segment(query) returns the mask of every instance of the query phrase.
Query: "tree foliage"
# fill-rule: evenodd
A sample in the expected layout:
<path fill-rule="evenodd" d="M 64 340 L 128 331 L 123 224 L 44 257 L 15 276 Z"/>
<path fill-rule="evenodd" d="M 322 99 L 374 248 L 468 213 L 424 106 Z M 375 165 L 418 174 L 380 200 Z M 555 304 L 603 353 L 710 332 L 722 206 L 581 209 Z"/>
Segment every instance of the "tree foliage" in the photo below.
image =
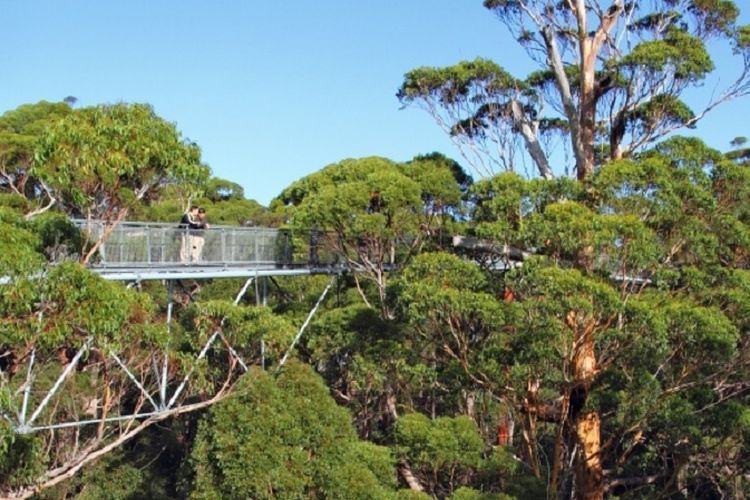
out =
<path fill-rule="evenodd" d="M 372 157 L 355 160 L 347 160 L 327 167 L 292 184 L 272 204 L 272 209 L 286 212 L 292 226 L 302 236 L 304 248 L 310 243 L 311 231 L 315 231 L 318 240 L 312 243 L 323 251 L 331 252 L 338 260 L 367 277 L 375 285 L 379 306 L 386 316 L 390 315 L 386 301 L 387 271 L 397 271 L 419 250 L 425 239 L 447 221 L 443 214 L 460 205 L 461 193 L 454 172 L 447 163 L 429 158 L 415 160 L 403 166 L 384 158 Z M 363 291 L 363 299 L 369 300 Z"/>
<path fill-rule="evenodd" d="M 5 195 L 11 195 L 16 198 L 16 203 L 21 203 L 23 210 L 32 215 L 43 210 L 55 201 L 49 187 L 33 172 L 35 156 L 35 149 L 40 138 L 45 134 L 47 129 L 72 112 L 67 103 L 50 103 L 42 100 L 39 103 L 23 105 L 14 110 L 4 113 L 0 119 L 0 191 Z"/>
<path fill-rule="evenodd" d="M 341 161 L 291 184 L 267 210 L 247 198 L 238 184 L 207 176 L 196 149 L 146 107 L 122 105 L 75 109 L 41 103 L 0 117 L 0 129 L 11 135 L 1 149 L 0 261 L 5 273 L 0 288 L 0 492 L 3 496 L 207 498 L 569 498 L 742 497 L 749 489 L 750 392 L 750 172 L 742 155 L 722 154 L 696 139 L 676 137 L 619 157 L 611 156 L 581 182 L 566 177 L 526 180 L 515 172 L 503 172 L 473 183 L 457 163 L 435 152 L 402 164 L 378 157 Z M 67 219 L 71 215 L 176 220 L 188 199 L 208 208 L 210 222 L 288 224 L 314 272 L 331 263 L 341 274 L 294 350 L 289 347 L 330 277 L 285 277 L 259 283 L 254 297 L 232 299 L 239 280 L 209 282 L 189 304 L 167 304 L 175 285 L 147 284 L 139 289 L 101 279 L 78 263 L 58 259 L 64 247 L 83 248 L 83 237 Z M 597 63 L 597 71 L 616 78 L 601 100 L 623 94 L 627 78 L 659 79 L 675 91 L 700 81 L 712 67 L 703 44 L 707 37 L 734 37 L 739 48 L 746 47 L 746 29 L 736 27 L 732 1 L 663 2 L 688 10 L 643 17 L 642 6 L 615 4 L 612 11 L 589 11 L 589 21 L 612 22 L 611 37 L 627 23 L 638 42 L 612 61 Z M 490 91 L 509 99 L 510 113 L 531 113 L 542 89 L 559 85 L 559 76 L 539 72 L 520 82 L 489 61 L 421 74 L 446 107 Z M 627 139 L 699 118 L 667 91 L 629 109 Z M 540 2 L 486 2 L 505 19 L 525 19 Z M 488 106 L 454 133 L 484 135 L 498 109 Z M 575 23 L 576 2 L 541 17 Z M 553 35 L 570 57 L 580 35 L 558 31 Z M 586 73 L 569 63 L 564 74 L 580 90 Z M 545 30 L 525 34 L 525 44 L 545 43 Z M 546 130 L 571 128 L 559 116 L 544 122 Z M 605 37 L 600 54 L 612 54 L 614 41 Z M 279 369 L 279 361 L 287 352 L 296 358 Z M 27 162 L 34 143 L 37 165 Z M 47 427 L 61 420 L 71 427 Z M 53 196 L 58 208 L 45 208 Z"/>
<path fill-rule="evenodd" d="M 722 103 L 750 92 L 750 38 L 747 26 L 738 26 L 739 7 L 731 0 L 661 0 L 649 3 L 590 0 L 485 0 L 485 7 L 494 12 L 539 68 L 524 78 L 513 76 L 495 62 L 480 58 L 441 68 L 421 67 L 407 73 L 397 95 L 403 105 L 416 104 L 425 109 L 459 146 L 466 161 L 484 176 L 499 171 L 516 171 L 519 165 L 518 152 L 522 144 L 541 177 L 551 178 L 550 151 L 560 137 L 572 153 L 578 179 L 587 177 L 605 161 L 626 158 L 681 128 L 694 126 L 706 113 Z M 688 89 L 702 84 L 715 66 L 706 47 L 718 39 L 728 44 L 738 58 L 740 70 L 735 80 L 694 111 L 682 98 Z"/>
<path fill-rule="evenodd" d="M 208 169 L 200 163 L 200 152 L 197 146 L 184 140 L 173 125 L 156 116 L 149 105 L 117 104 L 78 109 L 48 129 L 36 148 L 33 173 L 52 190 L 52 196 L 73 216 L 105 221 L 108 230 L 82 256 L 86 263 L 114 226 L 127 217 L 134 205 L 144 200 L 156 199 L 160 191 L 168 184 L 200 184 L 207 177 Z"/>
<path fill-rule="evenodd" d="M 290 362 L 277 380 L 258 370 L 246 377 L 237 395 L 214 407 L 202 422 L 193 449 L 191 464 L 194 473 L 193 488 L 189 496 L 196 498 L 279 498 L 314 496 L 342 498 L 386 498 L 395 486 L 394 462 L 387 449 L 357 440 L 347 412 L 334 403 L 322 381 L 306 366 Z"/>

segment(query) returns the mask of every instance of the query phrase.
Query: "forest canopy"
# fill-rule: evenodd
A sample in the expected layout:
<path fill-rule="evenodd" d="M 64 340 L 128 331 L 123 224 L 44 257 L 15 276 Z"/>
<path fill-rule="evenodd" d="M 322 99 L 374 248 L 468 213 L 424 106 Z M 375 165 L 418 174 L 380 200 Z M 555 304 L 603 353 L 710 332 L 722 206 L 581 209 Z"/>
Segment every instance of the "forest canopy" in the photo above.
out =
<path fill-rule="evenodd" d="M 196 144 L 146 104 L 122 103 L 77 108 L 73 102 L 25 104 L 0 116 L 0 461 L 0 496 L 6 498 L 209 498 L 538 499 L 742 498 L 750 493 L 750 158 L 744 136 L 727 135 L 728 151 L 716 150 L 697 137 L 683 135 L 715 106 L 748 93 L 750 32 L 738 23 L 739 7 L 729 0 L 662 0 L 646 4 L 576 0 L 489 0 L 483 3 L 515 36 L 540 68 L 523 78 L 511 74 L 496 62 L 481 58 L 442 68 L 421 67 L 407 72 L 398 96 L 403 104 L 424 106 L 465 150 L 460 162 L 435 151 L 402 162 L 380 156 L 342 159 L 292 182 L 266 208 L 251 198 L 240 183 L 214 176 Z M 111 281 L 93 268 L 112 230 L 126 221 L 177 222 L 192 204 L 206 208 L 211 225 L 279 228 L 302 257 L 294 273 L 211 280 Z M 703 82 L 715 65 L 709 50 L 713 41 L 729 44 L 738 62 L 739 77 L 702 107 L 693 109 L 683 98 L 687 90 Z M 571 176 L 544 150 L 551 136 L 564 138 L 572 152 Z M 93 238 L 70 221 L 77 218 L 101 219 L 108 230 Z M 522 177 L 515 164 L 520 145 L 539 173 Z"/>

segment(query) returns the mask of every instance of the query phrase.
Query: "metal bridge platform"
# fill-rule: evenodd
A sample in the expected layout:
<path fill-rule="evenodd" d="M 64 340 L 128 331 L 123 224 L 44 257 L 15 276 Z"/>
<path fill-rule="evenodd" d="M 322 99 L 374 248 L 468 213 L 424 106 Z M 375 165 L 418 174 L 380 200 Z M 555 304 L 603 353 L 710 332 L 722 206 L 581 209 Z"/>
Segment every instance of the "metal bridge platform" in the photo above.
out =
<path fill-rule="evenodd" d="M 213 266 L 187 265 L 183 267 L 177 266 L 162 267 L 156 266 L 145 268 L 140 267 L 104 268 L 92 266 L 89 269 L 107 280 L 120 281 L 176 280 L 189 279 L 198 280 L 203 279 L 269 277 L 311 275 L 316 274 L 324 274 L 333 275 L 347 272 L 346 268 L 335 266 L 303 266 L 292 268 L 284 268 L 257 266 L 237 266 L 227 267 Z"/>
<path fill-rule="evenodd" d="M 293 235 L 289 230 L 260 227 L 212 226 L 208 229 L 197 231 L 180 228 L 174 224 L 143 222 L 123 222 L 113 227 L 97 220 L 73 220 L 74 224 L 85 233 L 90 241 L 96 241 L 106 233 L 106 237 L 87 267 L 107 280 L 130 281 L 235 278 L 248 278 L 270 276 L 292 276 L 316 274 L 342 274 L 348 270 L 337 264 L 334 257 L 325 253 L 323 245 L 327 236 L 323 234 Z"/>

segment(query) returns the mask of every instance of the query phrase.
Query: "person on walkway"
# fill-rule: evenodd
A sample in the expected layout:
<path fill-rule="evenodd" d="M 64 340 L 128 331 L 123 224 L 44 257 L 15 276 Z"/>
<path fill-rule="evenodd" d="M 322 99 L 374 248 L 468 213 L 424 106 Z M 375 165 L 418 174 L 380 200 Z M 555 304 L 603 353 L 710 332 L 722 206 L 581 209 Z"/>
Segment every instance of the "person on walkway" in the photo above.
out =
<path fill-rule="evenodd" d="M 194 262 L 198 262 L 201 260 L 202 252 L 205 242 L 205 231 L 209 226 L 207 221 L 205 208 L 199 208 L 197 213 L 196 226 L 196 230 L 192 232 L 193 242 L 192 240 L 191 260 Z"/>
<path fill-rule="evenodd" d="M 194 231 L 201 228 L 199 221 L 199 207 L 193 204 L 188 211 L 182 215 L 179 227 L 181 231 L 180 262 L 186 264 L 190 262 L 194 253 L 194 246 L 195 240 Z"/>

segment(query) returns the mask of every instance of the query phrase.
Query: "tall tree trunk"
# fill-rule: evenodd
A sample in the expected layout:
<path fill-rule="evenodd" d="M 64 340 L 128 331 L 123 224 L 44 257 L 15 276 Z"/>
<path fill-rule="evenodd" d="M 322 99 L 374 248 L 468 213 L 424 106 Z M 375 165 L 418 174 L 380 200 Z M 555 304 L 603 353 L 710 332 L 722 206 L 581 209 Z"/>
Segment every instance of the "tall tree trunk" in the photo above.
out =
<path fill-rule="evenodd" d="M 476 413 L 475 409 L 476 403 L 476 393 L 470 390 L 464 392 L 465 411 L 466 416 L 472 419 L 476 419 Z"/>
<path fill-rule="evenodd" d="M 583 157 L 576 166 L 577 176 L 578 180 L 582 181 L 588 177 L 594 171 L 594 147 L 596 122 L 595 118 L 596 112 L 596 98 L 594 88 L 594 76 L 592 67 L 591 72 L 585 72 L 582 76 L 580 110 L 580 128 L 581 140 L 583 151 Z"/>
<path fill-rule="evenodd" d="M 573 328 L 575 350 L 573 354 L 573 384 L 574 390 L 571 396 L 571 408 L 573 412 L 575 434 L 579 449 L 575 465 L 576 491 L 576 498 L 583 500 L 598 500 L 604 498 L 604 481 L 601 460 L 601 423 L 598 411 L 585 408 L 586 401 L 590 387 L 597 370 L 597 363 L 594 342 L 596 327 L 596 321 L 591 319 L 580 325 L 576 313 L 570 312 L 567 318 L 568 325 Z"/>
<path fill-rule="evenodd" d="M 604 498 L 604 487 L 602 467 L 600 457 L 601 448 L 600 443 L 600 417 L 598 412 L 590 411 L 579 414 L 576 419 L 576 434 L 580 447 L 576 463 L 576 498 L 583 500 L 598 500 Z"/>
<path fill-rule="evenodd" d="M 539 382 L 530 378 L 527 382 L 527 393 L 523 405 L 526 410 L 524 415 L 522 436 L 529 466 L 537 479 L 541 479 L 541 469 L 536 451 L 537 442 L 536 439 L 536 428 L 537 398 Z"/>
<path fill-rule="evenodd" d="M 611 30 L 624 10 L 624 0 L 614 0 L 611 6 L 601 19 L 600 24 L 592 36 L 587 26 L 586 0 L 576 0 L 574 11 L 577 19 L 581 77 L 580 90 L 580 138 L 583 151 L 583 159 L 576 162 L 577 179 L 583 180 L 593 172 L 595 160 L 596 106 L 602 90 L 596 82 L 596 67 L 597 57 Z"/>
<path fill-rule="evenodd" d="M 416 491 L 424 491 L 425 489 L 420 480 L 414 473 L 408 463 L 404 460 L 399 463 L 397 468 L 399 473 L 407 484 L 410 489 Z M 387 412 L 395 424 L 399 416 L 398 414 L 396 397 L 392 390 L 389 387 L 386 391 L 386 397 L 385 402 Z"/>
<path fill-rule="evenodd" d="M 553 463 L 549 482 L 550 498 L 557 498 L 559 495 L 559 488 L 563 470 L 565 466 L 563 453 L 564 449 L 564 441 L 568 433 L 568 422 L 567 418 L 569 410 L 570 399 L 570 395 L 567 390 L 561 403 L 560 414 L 560 420 L 557 431 L 553 452 Z"/>
<path fill-rule="evenodd" d="M 537 131 L 526 115 L 518 101 L 514 100 L 511 101 L 511 110 L 515 124 L 522 136 L 524 140 L 527 150 L 535 163 L 542 177 L 549 180 L 554 178 L 552 171 L 547 158 L 539 142 Z"/>
<path fill-rule="evenodd" d="M 403 462 L 398 465 L 398 470 L 401 475 L 404 479 L 408 486 L 411 490 L 420 492 L 424 491 L 424 487 L 419 480 L 414 474 L 412 470 L 408 464 Z"/>

